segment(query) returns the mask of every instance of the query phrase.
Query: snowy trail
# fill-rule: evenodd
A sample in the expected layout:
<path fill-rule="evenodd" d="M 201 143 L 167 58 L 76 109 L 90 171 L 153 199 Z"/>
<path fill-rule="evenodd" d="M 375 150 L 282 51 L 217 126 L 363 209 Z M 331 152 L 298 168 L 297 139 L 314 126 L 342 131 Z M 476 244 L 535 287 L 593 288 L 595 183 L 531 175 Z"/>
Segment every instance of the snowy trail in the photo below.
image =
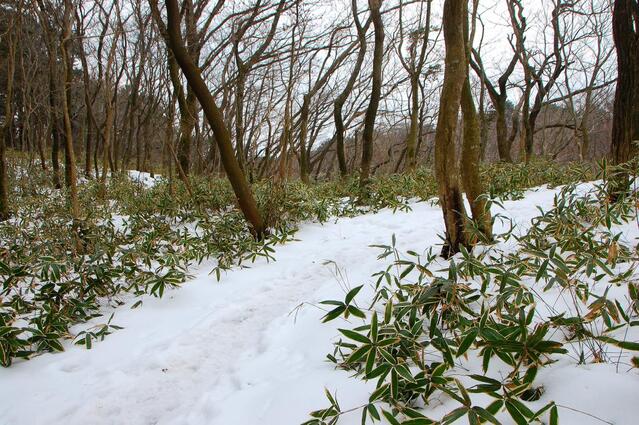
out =
<path fill-rule="evenodd" d="M 276 262 L 257 261 L 251 268 L 229 271 L 219 284 L 209 275 L 210 263 L 199 268 L 195 278 L 179 289 L 168 292 L 162 300 L 145 297 L 143 307 L 132 310 L 124 306 L 116 310 L 113 323 L 125 327 L 98 343 L 90 350 L 68 344 L 64 353 L 45 355 L 0 371 L 0 425 L 79 424 L 274 424 L 298 424 L 307 419 L 309 411 L 325 407 L 324 386 L 337 391 L 342 406 L 357 406 L 366 400 L 370 387 L 361 381 L 350 379 L 345 372 L 336 372 L 324 359 L 341 323 L 320 324 L 322 311 L 309 305 L 328 298 L 343 299 L 345 286 L 351 287 L 370 282 L 370 275 L 384 268 L 385 263 L 375 259 L 379 251 L 370 244 L 388 244 L 395 233 L 401 250 L 412 249 L 418 252 L 440 242 L 437 236 L 442 230 L 441 210 L 426 203 L 416 203 L 408 213 L 386 211 L 324 224 L 305 224 L 295 237 L 300 240 L 277 248 Z M 518 223 L 527 223 L 537 212 L 534 205 L 551 206 L 554 191 L 542 190 L 529 193 L 525 201 L 506 202 L 507 213 Z M 348 277 L 343 281 L 335 277 L 335 265 Z M 359 423 L 358 414 L 342 423 Z M 336 265 L 323 264 L 331 259 Z"/>
<path fill-rule="evenodd" d="M 208 273 L 212 267 L 204 265 L 196 278 L 177 290 L 171 291 L 161 300 L 145 297 L 143 307 L 133 310 L 122 307 L 117 310 L 113 323 L 125 327 L 88 350 L 67 344 L 65 353 L 42 356 L 0 371 L 0 400 L 13 399 L 11 404 L 0 403 L 0 423 L 4 425 L 57 423 L 84 424 L 89 417 L 94 424 L 140 423 L 216 423 L 215 416 L 224 413 L 214 404 L 207 406 L 207 389 L 219 387 L 221 394 L 234 392 L 244 385 L 235 376 L 248 357 L 259 355 L 264 349 L 263 334 L 273 320 L 294 321 L 288 314 L 302 301 L 318 301 L 312 295 L 324 285 L 337 286 L 330 267 L 323 264 L 325 260 L 333 260 L 350 271 L 350 265 L 357 265 L 359 279 L 365 280 L 377 265 L 375 251 L 367 246 L 374 243 L 388 243 L 393 232 L 402 238 L 411 233 L 414 240 L 431 240 L 440 228 L 435 220 L 413 233 L 414 220 L 390 220 L 390 211 L 379 214 L 346 219 L 327 225 L 307 224 L 295 237 L 300 240 L 278 248 L 275 262 L 258 261 L 249 268 L 229 272 L 219 285 Z M 435 208 L 418 204 L 416 210 L 408 214 L 398 213 L 397 217 L 420 214 L 424 208 L 436 212 Z M 203 411 L 193 412 L 192 404 L 199 404 Z M 193 413 L 201 418 L 192 421 L 185 417 Z M 33 408 L 47 404 L 48 409 Z"/>

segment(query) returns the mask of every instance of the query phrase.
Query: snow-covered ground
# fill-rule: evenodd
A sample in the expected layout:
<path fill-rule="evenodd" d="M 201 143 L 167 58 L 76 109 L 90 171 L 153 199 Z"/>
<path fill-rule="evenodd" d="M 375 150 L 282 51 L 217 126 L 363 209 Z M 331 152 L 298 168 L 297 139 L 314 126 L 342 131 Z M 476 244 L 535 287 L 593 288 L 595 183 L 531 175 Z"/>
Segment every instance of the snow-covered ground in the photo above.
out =
<path fill-rule="evenodd" d="M 153 176 L 149 173 L 135 170 L 128 170 L 127 173 L 130 179 L 135 182 L 139 183 L 145 187 L 150 188 L 154 186 L 158 183 L 164 180 L 162 176 L 157 174 Z"/>
<path fill-rule="evenodd" d="M 373 386 L 353 378 L 324 361 L 344 321 L 320 322 L 323 312 L 316 303 L 326 299 L 342 299 L 348 288 L 373 281 L 370 276 L 387 265 L 376 258 L 379 250 L 368 245 L 389 243 L 395 233 L 399 249 L 421 252 L 440 242 L 438 236 L 443 230 L 440 209 L 425 202 L 412 204 L 412 211 L 393 213 L 387 210 L 352 218 L 344 218 L 325 225 L 303 224 L 294 241 L 277 249 L 275 262 L 258 261 L 249 268 L 229 271 L 219 284 L 209 273 L 213 265 L 204 263 L 195 273 L 195 278 L 178 289 L 168 292 L 163 299 L 145 298 L 142 308 L 118 307 L 112 323 L 125 327 L 88 349 L 67 344 L 63 353 L 43 355 L 0 371 L 0 425 L 77 424 L 180 424 L 215 425 L 252 424 L 295 425 L 307 420 L 309 411 L 327 407 L 324 388 L 336 393 L 343 409 L 364 405 Z M 639 373 L 607 364 L 576 365 L 568 359 L 541 370 L 538 379 L 548 389 L 537 405 L 553 400 L 560 405 L 580 410 L 616 424 L 639 424 L 639 405 L 636 401 Z M 505 202 L 505 214 L 524 227 L 538 212 L 534 206 L 551 207 L 554 190 L 530 191 L 523 201 Z M 560 407 L 561 424 L 600 424 L 598 418 Z M 344 417 L 340 424 L 359 424 L 359 411 Z M 448 408 L 435 405 L 429 416 L 440 418 Z M 635 226 L 623 237 L 631 241 L 637 235 Z"/>

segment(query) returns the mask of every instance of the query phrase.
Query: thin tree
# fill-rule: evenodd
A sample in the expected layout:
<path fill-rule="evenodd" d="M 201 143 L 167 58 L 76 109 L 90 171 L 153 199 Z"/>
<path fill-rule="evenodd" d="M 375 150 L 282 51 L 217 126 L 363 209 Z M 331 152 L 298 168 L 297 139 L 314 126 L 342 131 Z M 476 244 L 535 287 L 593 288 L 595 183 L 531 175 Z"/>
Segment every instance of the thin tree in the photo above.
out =
<path fill-rule="evenodd" d="M 420 120 L 419 121 L 420 90 L 419 83 L 421 78 L 427 55 L 427 49 L 429 45 L 429 38 L 431 22 L 431 16 L 432 0 L 426 0 L 426 11 L 423 10 L 423 1 L 420 5 L 418 17 L 418 27 L 409 34 L 408 59 L 404 58 L 401 51 L 404 40 L 403 15 L 403 1 L 400 1 L 399 15 L 400 37 L 398 49 L 398 56 L 403 67 L 409 76 L 410 86 L 410 102 L 409 106 L 410 124 L 409 131 L 406 141 L 406 160 L 405 167 L 407 171 L 413 171 L 417 163 L 417 150 Z M 424 16 L 425 21 L 422 25 L 422 17 Z"/>
<path fill-rule="evenodd" d="M 354 23 L 357 31 L 357 36 L 359 48 L 357 57 L 348 80 L 343 89 L 334 101 L 334 108 L 333 112 L 335 125 L 335 133 L 336 153 L 340 175 L 343 178 L 348 175 L 348 169 L 345 152 L 344 145 L 345 128 L 343 114 L 343 107 L 351 93 L 358 78 L 367 52 L 366 33 L 370 21 L 368 21 L 366 26 L 363 27 L 359 19 L 356 0 L 352 0 L 352 10 Z"/>
<path fill-rule="evenodd" d="M 300 110 L 299 126 L 300 130 L 300 174 L 301 180 L 305 183 L 309 183 L 310 161 L 310 151 L 313 145 L 307 142 L 308 134 L 309 116 L 312 99 L 327 83 L 332 76 L 357 45 L 358 41 L 351 43 L 338 55 L 336 55 L 332 62 L 328 62 L 332 50 L 337 50 L 335 38 L 339 32 L 339 27 L 331 35 L 325 60 L 316 76 L 316 79 L 309 89 L 303 96 L 303 101 Z"/>
<path fill-rule="evenodd" d="M 37 0 L 38 6 L 38 12 L 40 19 L 46 44 L 48 56 L 48 84 L 49 116 L 49 133 L 52 139 L 51 150 L 51 159 L 53 175 L 53 184 L 57 189 L 61 188 L 59 158 L 60 140 L 61 136 L 58 95 L 58 57 L 53 28 L 50 21 L 50 17 L 55 15 L 55 12 L 49 3 L 45 3 L 44 0 Z"/>
<path fill-rule="evenodd" d="M 167 27 L 169 47 L 186 78 L 189 85 L 195 94 L 213 131 L 220 154 L 221 160 L 229 180 L 233 188 L 241 210 L 252 227 L 252 231 L 257 238 L 262 238 L 265 233 L 265 225 L 259 212 L 250 187 L 235 155 L 231 140 L 230 133 L 226 125 L 222 114 L 202 77 L 199 68 L 195 65 L 184 44 L 180 29 L 180 11 L 177 0 L 166 0 L 167 16 Z M 151 0 L 152 6 L 157 10 L 157 0 Z"/>
<path fill-rule="evenodd" d="M 481 139 L 479 118 L 473 98 L 470 82 L 469 67 L 466 65 L 466 75 L 461 94 L 461 108 L 463 116 L 463 140 L 461 156 L 461 177 L 466 194 L 470 204 L 472 215 L 478 230 L 486 240 L 492 240 L 492 219 L 486 198 L 482 196 L 485 192 L 479 170 L 481 155 Z M 476 16 L 478 0 L 474 0 L 472 33 L 468 35 L 468 13 L 466 0 L 464 3 L 464 29 L 466 64 L 470 62 L 471 47 L 474 36 Z"/>
<path fill-rule="evenodd" d="M 507 107 L 508 95 L 507 85 L 509 79 L 515 68 L 518 61 L 518 56 L 515 52 L 504 72 L 499 77 L 496 85 L 491 82 L 486 73 L 479 51 L 472 49 L 472 55 L 470 59 L 470 63 L 473 69 L 481 79 L 483 85 L 488 93 L 495 112 L 495 124 L 498 152 L 500 161 L 508 162 L 512 162 L 511 149 L 511 143 L 509 143 L 506 111 Z"/>
<path fill-rule="evenodd" d="M 17 42 L 15 27 L 15 18 L 10 20 L 5 36 L 7 37 L 8 53 L 6 59 L 6 82 L 5 103 L 4 107 L 5 111 L 4 122 L 0 129 L 0 222 L 8 219 L 10 215 L 8 194 L 9 190 L 8 185 L 8 175 L 6 153 L 6 138 L 9 133 L 13 119 L 13 114 L 12 110 L 13 102 L 13 89 L 15 70 L 15 62 Z"/>
<path fill-rule="evenodd" d="M 74 226 L 78 225 L 80 210 L 77 192 L 77 171 L 75 161 L 72 123 L 71 112 L 71 87 L 73 75 L 73 69 L 71 56 L 69 50 L 69 46 L 71 43 L 71 33 L 73 6 L 71 0 L 64 0 L 63 26 L 63 31 L 61 35 L 60 47 L 63 65 L 63 71 L 64 81 L 62 99 L 65 142 L 65 179 L 69 196 L 69 200 L 72 216 L 75 221 Z"/>
<path fill-rule="evenodd" d="M 364 120 L 364 127 L 362 137 L 362 154 L 360 170 L 360 187 L 366 187 L 369 182 L 371 164 L 373 153 L 373 144 L 375 121 L 381 97 L 382 77 L 382 66 L 384 51 L 384 28 L 381 11 L 381 5 L 383 0 L 368 0 L 372 22 L 374 29 L 374 48 L 372 78 L 372 85 L 370 99 Z"/>

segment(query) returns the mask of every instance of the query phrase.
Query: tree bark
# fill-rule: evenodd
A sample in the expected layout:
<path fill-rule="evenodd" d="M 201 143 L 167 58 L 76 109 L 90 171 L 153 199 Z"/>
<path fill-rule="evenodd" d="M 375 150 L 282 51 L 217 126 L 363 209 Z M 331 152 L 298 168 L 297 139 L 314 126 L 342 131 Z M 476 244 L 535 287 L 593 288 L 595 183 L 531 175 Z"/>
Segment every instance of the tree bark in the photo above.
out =
<path fill-rule="evenodd" d="M 76 233 L 80 214 L 80 210 L 77 192 L 77 171 L 75 161 L 73 141 L 73 131 L 70 112 L 71 98 L 70 90 L 72 82 L 72 62 L 68 47 L 71 37 L 71 21 L 72 5 L 71 0 L 64 0 L 64 10 L 63 31 L 60 46 L 63 65 L 63 70 L 64 80 L 62 100 L 65 138 L 65 179 L 69 196 L 70 209 L 74 220 L 74 226 Z"/>
<path fill-rule="evenodd" d="M 473 98 L 470 82 L 469 67 L 466 65 L 466 77 L 462 88 L 461 99 L 461 108 L 463 116 L 463 137 L 461 157 L 461 177 L 475 224 L 485 240 L 492 240 L 492 220 L 488 203 L 483 195 L 485 191 L 481 179 L 479 167 L 481 158 L 481 132 L 479 119 Z M 464 0 L 464 36 L 466 48 L 466 56 L 467 64 L 470 60 L 470 51 L 472 39 L 468 35 L 468 13 L 466 0 Z"/>
<path fill-rule="evenodd" d="M 180 31 L 180 14 L 177 0 L 166 0 L 168 23 L 169 46 L 193 91 L 196 95 L 214 133 L 224 168 L 235 193 L 241 210 L 252 227 L 252 231 L 257 238 L 262 238 L 266 230 L 250 187 L 235 155 L 231 140 L 230 132 L 226 126 L 223 115 L 217 106 L 202 77 L 201 72 L 195 64 L 185 48 Z M 157 0 L 152 0 L 155 6 L 157 7 Z"/>
<path fill-rule="evenodd" d="M 435 136 L 435 172 L 438 184 L 439 199 L 443 214 L 446 230 L 445 242 L 442 251 L 442 256 L 448 258 L 458 252 L 461 245 L 467 245 L 464 228 L 466 214 L 460 188 L 456 161 L 455 144 L 458 116 L 463 86 L 466 79 L 466 59 L 463 29 L 465 0 L 445 0 L 443 15 L 443 28 L 446 51 L 444 78 L 440 101 L 438 119 Z"/>
<path fill-rule="evenodd" d="M 334 117 L 336 136 L 336 154 L 338 161 L 338 165 L 341 178 L 345 178 L 348 174 L 348 167 L 346 159 L 344 144 L 345 128 L 344 122 L 342 114 L 343 107 L 354 86 L 361 71 L 361 68 L 367 52 L 366 33 L 366 29 L 362 26 L 358 16 L 357 4 L 357 0 L 352 0 L 352 11 L 355 25 L 357 30 L 359 47 L 357 58 L 348 81 L 342 92 L 338 95 L 334 103 L 334 109 L 333 113 Z"/>
<path fill-rule="evenodd" d="M 617 54 L 618 76 L 613 112 L 613 122 L 611 148 L 612 161 L 614 165 L 621 165 L 635 158 L 639 150 L 637 146 L 639 139 L 639 2 L 635 0 L 615 0 L 613 12 L 613 37 Z M 612 184 L 611 199 L 616 200 L 629 190 L 630 182 L 628 171 L 624 170 L 613 176 Z"/>
<path fill-rule="evenodd" d="M 381 97 L 382 75 L 382 66 L 384 50 L 384 31 L 382 17 L 380 9 L 383 0 L 368 0 L 369 6 L 374 29 L 375 36 L 372 77 L 372 86 L 370 100 L 365 116 L 364 122 L 362 150 L 362 156 L 360 170 L 360 187 L 367 187 L 369 183 L 371 163 L 373 154 L 373 145 L 375 121 Z"/>
<path fill-rule="evenodd" d="M 10 124 L 13 119 L 13 113 L 12 109 L 13 103 L 13 89 L 15 69 L 16 36 L 12 33 L 12 28 L 8 28 L 8 55 L 6 59 L 6 73 L 5 112 L 4 123 L 0 129 L 0 221 L 4 221 L 8 219 L 10 215 L 8 191 L 8 175 L 6 155 L 6 139 L 10 129 Z"/>

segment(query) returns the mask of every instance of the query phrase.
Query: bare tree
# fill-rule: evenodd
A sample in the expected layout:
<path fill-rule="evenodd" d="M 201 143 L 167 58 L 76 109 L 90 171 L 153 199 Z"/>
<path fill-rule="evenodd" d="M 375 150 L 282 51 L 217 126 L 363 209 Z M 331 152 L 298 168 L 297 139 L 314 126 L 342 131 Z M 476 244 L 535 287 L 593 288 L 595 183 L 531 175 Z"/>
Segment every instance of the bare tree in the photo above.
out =
<path fill-rule="evenodd" d="M 569 10 L 573 5 L 565 0 L 552 0 L 554 6 L 551 13 L 552 43 L 551 53 L 543 56 L 538 66 L 534 66 L 532 55 L 525 43 L 526 37 L 525 33 L 528 27 L 521 0 L 508 0 L 508 9 L 515 37 L 513 48 L 524 70 L 524 101 L 522 109 L 523 121 L 523 138 L 524 142 L 523 151 L 524 157 L 527 163 L 534 155 L 534 139 L 536 122 L 542 110 L 544 100 L 549 93 L 564 70 L 565 65 L 561 51 L 565 42 L 560 25 L 560 18 L 562 14 Z M 532 105 L 529 103 L 534 89 L 536 91 Z"/>
<path fill-rule="evenodd" d="M 73 67 L 69 47 L 71 45 L 72 29 L 72 18 L 74 11 L 74 7 L 71 0 L 64 0 L 64 7 L 60 45 L 62 59 L 64 80 L 62 99 L 62 104 L 64 123 L 65 145 L 65 177 L 69 198 L 70 207 L 73 218 L 75 222 L 74 228 L 79 224 L 80 209 L 77 192 L 77 172 L 75 160 L 73 138 L 73 129 L 71 119 L 71 99 L 70 90 L 72 82 Z"/>
<path fill-rule="evenodd" d="M 415 169 L 417 161 L 417 147 L 418 143 L 420 122 L 419 118 L 420 100 L 420 80 L 423 76 L 423 71 L 427 56 L 431 23 L 431 16 L 432 0 L 426 0 L 426 8 L 424 11 L 424 2 L 420 2 L 417 18 L 417 24 L 415 29 L 409 32 L 408 37 L 408 58 L 405 59 L 401 51 L 405 41 L 403 11 L 403 1 L 400 0 L 399 15 L 399 31 L 398 56 L 403 67 L 409 76 L 410 88 L 410 102 L 409 106 L 410 126 L 406 141 L 406 160 L 405 164 L 406 170 L 411 171 Z"/>
<path fill-rule="evenodd" d="M 372 85 L 370 99 L 364 120 L 364 127 L 362 137 L 362 156 L 360 168 L 360 187 L 366 187 L 369 183 L 371 164 L 373 153 L 373 142 L 375 126 L 375 121 L 381 97 L 382 79 L 382 65 L 384 53 L 384 28 L 381 11 L 381 5 L 383 0 L 368 0 L 372 22 L 374 29 L 374 48 L 372 78 Z"/>
<path fill-rule="evenodd" d="M 343 89 L 336 98 L 334 102 L 334 112 L 336 152 L 340 174 L 342 178 L 347 176 L 348 170 L 344 148 L 344 142 L 345 130 L 343 114 L 343 108 L 346 101 L 350 95 L 361 71 L 362 65 L 366 56 L 367 49 L 366 32 L 371 21 L 369 20 L 366 26 L 362 26 L 361 22 L 358 15 L 357 0 L 351 0 L 351 8 L 353 16 L 353 21 L 356 27 L 358 44 L 359 48 L 356 60 L 353 66 L 348 80 Z"/>
<path fill-rule="evenodd" d="M 482 59 L 478 50 L 472 48 L 472 54 L 470 60 L 470 64 L 481 80 L 482 84 L 486 88 L 495 112 L 495 125 L 499 158 L 501 161 L 512 162 L 511 150 L 512 146 L 508 137 L 508 130 L 506 112 L 508 97 L 508 81 L 514 70 L 518 62 L 518 55 L 515 53 L 505 69 L 499 77 L 496 85 L 492 83 L 486 72 Z"/>
<path fill-rule="evenodd" d="M 0 128 L 0 222 L 8 219 L 10 215 L 9 206 L 9 199 L 8 195 L 9 189 L 6 153 L 6 140 L 13 118 L 12 103 L 13 105 L 13 89 L 15 70 L 15 63 L 17 43 L 16 32 L 15 28 L 16 24 L 15 17 L 9 21 L 7 30 L 2 36 L 6 39 L 8 48 L 8 54 L 6 58 L 6 78 L 7 76 L 5 99 L 5 113 L 3 125 Z"/>
<path fill-rule="evenodd" d="M 224 168 L 234 191 L 241 209 L 245 217 L 250 224 L 253 232 L 257 238 L 262 238 L 266 230 L 250 187 L 237 159 L 234 154 L 230 133 L 224 122 L 223 116 L 216 104 L 214 99 L 201 76 L 201 72 L 195 64 L 186 49 L 181 35 L 180 14 L 177 0 L 166 0 L 167 17 L 168 21 L 167 26 L 169 42 L 169 47 L 198 99 L 215 136 Z M 152 5 L 157 9 L 157 0 L 151 0 Z"/>

